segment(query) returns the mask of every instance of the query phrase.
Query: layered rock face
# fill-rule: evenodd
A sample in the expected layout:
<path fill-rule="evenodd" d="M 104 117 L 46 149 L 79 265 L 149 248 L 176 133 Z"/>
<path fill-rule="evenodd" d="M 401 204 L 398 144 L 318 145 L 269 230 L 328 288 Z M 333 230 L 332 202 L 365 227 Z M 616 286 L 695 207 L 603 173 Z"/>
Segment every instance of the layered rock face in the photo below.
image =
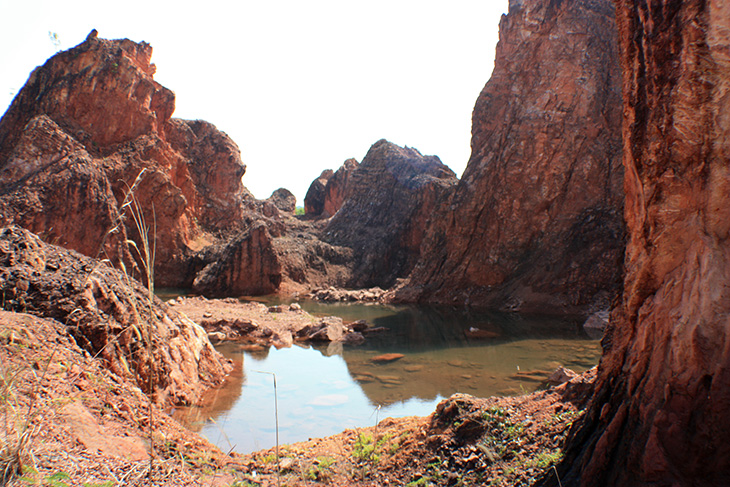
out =
<path fill-rule="evenodd" d="M 201 231 L 217 231 L 241 219 L 244 209 L 242 198 L 246 194 L 240 179 L 246 168 L 241 162 L 238 148 L 227 136 L 207 122 L 173 120 L 174 94 L 154 81 L 155 66 L 149 63 L 152 51 L 149 45 L 125 40 L 105 41 L 92 32 L 83 44 L 58 54 L 35 70 L 0 122 L 0 209 L 3 223 L 15 222 L 53 241 L 89 255 L 106 255 L 114 260 L 124 258 L 126 238 L 140 239 L 121 205 L 128 190 L 140 173 L 145 171 L 134 191 L 150 228 L 156 226 L 157 254 L 156 267 L 158 284 L 183 285 L 192 277 L 181 275 L 179 267 L 199 245 Z M 116 225 L 126 219 L 127 225 Z"/>
<path fill-rule="evenodd" d="M 119 375 L 134 379 L 144 391 L 160 402 L 188 405 L 197 403 L 206 389 L 221 384 L 232 367 L 211 345 L 205 332 L 201 327 L 149 295 L 147 290 L 127 276 L 103 263 L 62 248 L 47 244 L 28 231 L 17 226 L 0 228 L 0 288 L 5 309 L 27 312 L 54 319 L 64 324 L 79 346 L 103 360 L 108 368 Z"/>
<path fill-rule="evenodd" d="M 440 212 L 424 244 L 423 256 L 408 282 L 394 294 L 397 300 L 468 304 L 523 311 L 558 312 L 582 312 L 608 306 L 619 289 L 623 251 L 620 82 L 613 7 L 608 0 L 583 0 L 573 1 L 526 0 L 510 2 L 509 13 L 502 18 L 493 74 L 478 98 L 473 113 L 472 156 L 450 202 Z"/>
<path fill-rule="evenodd" d="M 725 486 L 730 475 L 730 324 L 730 158 L 730 56 L 730 7 L 720 2 L 661 0 L 650 4 L 620 0 L 616 2 L 623 73 L 624 117 L 623 123 L 627 234 L 626 273 L 621 304 L 613 313 L 603 343 L 605 351 L 599 369 L 595 392 L 581 428 L 573 435 L 560 474 L 563 485 L 692 485 Z"/>
<path fill-rule="evenodd" d="M 400 147 L 383 139 L 372 146 L 360 165 L 350 174 L 351 194 L 326 227 L 322 238 L 329 243 L 352 249 L 354 253 L 352 280 L 347 284 L 353 287 L 392 286 L 397 278 L 406 276 L 410 272 L 419 256 L 424 233 L 436 209 L 446 201 L 457 181 L 455 174 L 435 156 L 424 156 L 414 149 Z"/>

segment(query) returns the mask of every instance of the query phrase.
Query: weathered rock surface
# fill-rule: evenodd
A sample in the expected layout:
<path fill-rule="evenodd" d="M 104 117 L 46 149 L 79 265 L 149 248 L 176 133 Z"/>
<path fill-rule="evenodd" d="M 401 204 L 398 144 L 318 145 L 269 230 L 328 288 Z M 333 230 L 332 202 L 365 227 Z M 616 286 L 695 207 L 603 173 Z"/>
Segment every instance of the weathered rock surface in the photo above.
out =
<path fill-rule="evenodd" d="M 296 197 L 288 190 L 284 188 L 280 188 L 271 193 L 273 194 L 267 199 L 276 206 L 279 211 L 290 213 L 294 213 L 296 209 Z"/>
<path fill-rule="evenodd" d="M 193 285 L 193 290 L 207 296 L 234 296 L 270 294 L 278 290 L 282 277 L 281 263 L 272 243 L 273 238 L 268 228 L 264 223 L 258 222 L 247 230 L 240 233 L 226 244 L 220 252 L 211 251 L 215 257 L 208 258 L 212 262 L 198 273 Z"/>
<path fill-rule="evenodd" d="M 411 278 L 395 296 L 397 300 L 469 304 L 524 311 L 581 312 L 602 304 L 605 309 L 619 289 L 623 249 L 621 141 L 620 132 L 620 76 L 613 7 L 608 0 L 551 1 L 545 0 L 510 1 L 509 13 L 502 18 L 493 74 L 478 98 L 473 113 L 471 158 L 450 202 L 438 214 L 423 246 L 422 257 Z"/>
<path fill-rule="evenodd" d="M 582 425 L 573 435 L 559 473 L 563 485 L 688 485 L 725 486 L 730 475 L 730 304 L 730 171 L 727 159 L 730 152 L 730 66 L 728 51 L 730 44 L 730 7 L 722 2 L 660 0 L 648 3 L 620 0 L 616 2 L 623 75 L 623 120 L 627 234 L 626 271 L 621 305 L 614 311 L 602 345 L 605 351 L 599 367 L 596 388 Z"/>
<path fill-rule="evenodd" d="M 353 249 L 352 279 L 347 286 L 360 288 L 377 286 L 390 287 L 398 277 L 404 277 L 410 272 L 419 256 L 424 233 L 436 208 L 444 203 L 457 182 L 455 174 L 435 156 L 424 156 L 414 149 L 400 147 L 382 139 L 373 145 L 361 163 L 351 175 L 351 195 L 331 220 L 325 230 L 324 240 L 332 244 Z"/>
<path fill-rule="evenodd" d="M 328 216 L 334 216 L 347 199 L 352 193 L 351 175 L 356 170 L 359 165 L 356 159 L 351 158 L 345 161 L 342 165 L 327 182 L 324 191 L 323 215 Z"/>
<path fill-rule="evenodd" d="M 325 197 L 325 189 L 328 181 L 335 173 L 330 169 L 323 171 L 319 177 L 312 182 L 305 196 L 304 202 L 305 216 L 316 217 L 322 215 L 324 209 Z"/>
<path fill-rule="evenodd" d="M 145 171 L 134 192 L 149 225 L 156 227 L 156 270 L 158 284 L 185 285 L 193 278 L 180 272 L 180 266 L 205 243 L 204 231 L 218 231 L 243 218 L 245 189 L 240 181 L 244 171 L 237 146 L 224 134 L 207 122 L 173 120 L 174 94 L 154 81 L 155 66 L 150 61 L 152 50 L 148 44 L 122 40 L 103 40 L 93 33 L 79 46 L 56 55 L 34 71 L 0 122 L 0 221 L 6 224 L 15 222 L 47 238 L 91 256 L 104 253 L 114 261 L 129 255 L 124 247 L 127 237 L 140 240 L 127 214 L 125 225 L 115 225 L 124 219 L 123 197 L 140 173 Z M 116 234 L 107 235 L 116 226 Z"/>
<path fill-rule="evenodd" d="M 25 311 L 56 320 L 65 325 L 78 344 L 92 355 L 100 357 L 112 371 L 121 376 L 135 379 L 142 390 L 161 402 L 169 401 L 176 404 L 195 404 L 208 387 L 219 385 L 230 370 L 230 364 L 213 348 L 201 327 L 149 295 L 144 287 L 106 264 L 71 251 L 45 243 L 28 231 L 17 226 L 0 228 L 0 289 L 4 297 L 4 308 L 18 311 Z"/>

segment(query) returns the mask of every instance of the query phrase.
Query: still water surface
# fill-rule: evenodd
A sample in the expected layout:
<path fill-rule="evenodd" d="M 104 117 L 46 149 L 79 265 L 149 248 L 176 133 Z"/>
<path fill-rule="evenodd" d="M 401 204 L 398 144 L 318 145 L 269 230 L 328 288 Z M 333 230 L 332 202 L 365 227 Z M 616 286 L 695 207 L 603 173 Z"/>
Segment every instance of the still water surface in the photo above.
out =
<path fill-rule="evenodd" d="M 358 346 L 329 345 L 320 348 L 302 347 L 251 353 L 234 344 L 225 344 L 218 349 L 235 362 L 236 369 L 225 387 L 212 393 L 206 406 L 177 410 L 176 417 L 223 449 L 245 453 L 275 446 L 275 401 L 272 374 L 276 374 L 280 445 L 338 433 L 346 428 L 369 426 L 382 418 L 430 414 L 441 400 L 457 392 L 480 396 L 521 394 L 534 391 L 551 372 L 562 364 L 580 373 L 596 364 L 601 354 L 599 342 L 585 335 L 578 320 L 412 306 L 402 307 L 355 304 L 325 304 L 302 302 L 302 307 L 313 314 L 341 316 L 345 321 L 364 319 L 375 326 L 387 328 L 386 332 L 369 336 L 365 344 Z M 385 353 L 401 353 L 404 357 L 391 363 L 376 363 L 371 359 Z"/>

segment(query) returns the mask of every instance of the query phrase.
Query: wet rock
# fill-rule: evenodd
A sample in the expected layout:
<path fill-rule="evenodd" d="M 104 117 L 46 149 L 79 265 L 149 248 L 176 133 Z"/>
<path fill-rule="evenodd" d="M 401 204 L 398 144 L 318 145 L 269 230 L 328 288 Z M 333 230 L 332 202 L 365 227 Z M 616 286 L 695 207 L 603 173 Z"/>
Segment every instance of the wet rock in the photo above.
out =
<path fill-rule="evenodd" d="M 348 325 L 351 330 L 355 332 L 362 332 L 368 329 L 369 325 L 365 320 L 358 320 L 353 322 L 352 322 Z"/>
<path fill-rule="evenodd" d="M 215 331 L 213 332 L 208 332 L 207 336 L 209 340 L 213 343 L 219 343 L 227 339 L 228 338 L 226 334 L 222 332 Z"/>
<path fill-rule="evenodd" d="M 487 339 L 496 338 L 500 336 L 500 334 L 496 332 L 477 328 L 471 327 L 465 331 L 465 335 L 467 338 L 478 339 Z"/>
<path fill-rule="evenodd" d="M 297 338 L 312 341 L 337 342 L 342 340 L 345 333 L 345 327 L 341 318 L 335 317 L 327 317 L 322 319 L 316 324 L 305 326 L 297 332 Z"/>

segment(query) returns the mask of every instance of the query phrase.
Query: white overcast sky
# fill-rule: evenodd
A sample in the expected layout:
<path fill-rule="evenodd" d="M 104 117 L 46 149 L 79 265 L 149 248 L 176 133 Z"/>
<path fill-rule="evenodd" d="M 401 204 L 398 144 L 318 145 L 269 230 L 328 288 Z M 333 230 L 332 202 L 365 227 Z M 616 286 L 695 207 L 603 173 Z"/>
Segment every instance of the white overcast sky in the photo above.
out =
<path fill-rule="evenodd" d="M 296 195 L 300 206 L 310 183 L 326 168 L 336 169 L 351 156 L 360 162 L 372 144 L 382 138 L 438 156 L 460 176 L 468 160 L 472 109 L 478 95 L 491 74 L 501 14 L 506 13 L 508 0 L 373 0 L 352 2 L 345 0 L 174 1 L 130 0 L 122 2 L 90 1 L 0 0 L 0 109 L 3 113 L 32 70 L 56 52 L 48 32 L 57 33 L 63 50 L 78 45 L 94 27 L 103 38 L 127 38 L 150 43 L 154 48 L 152 60 L 157 66 L 156 80 L 176 93 L 175 117 L 208 120 L 230 136 L 239 145 L 247 170 L 242 182 L 259 198 L 266 198 L 278 187 L 286 187 Z"/>

